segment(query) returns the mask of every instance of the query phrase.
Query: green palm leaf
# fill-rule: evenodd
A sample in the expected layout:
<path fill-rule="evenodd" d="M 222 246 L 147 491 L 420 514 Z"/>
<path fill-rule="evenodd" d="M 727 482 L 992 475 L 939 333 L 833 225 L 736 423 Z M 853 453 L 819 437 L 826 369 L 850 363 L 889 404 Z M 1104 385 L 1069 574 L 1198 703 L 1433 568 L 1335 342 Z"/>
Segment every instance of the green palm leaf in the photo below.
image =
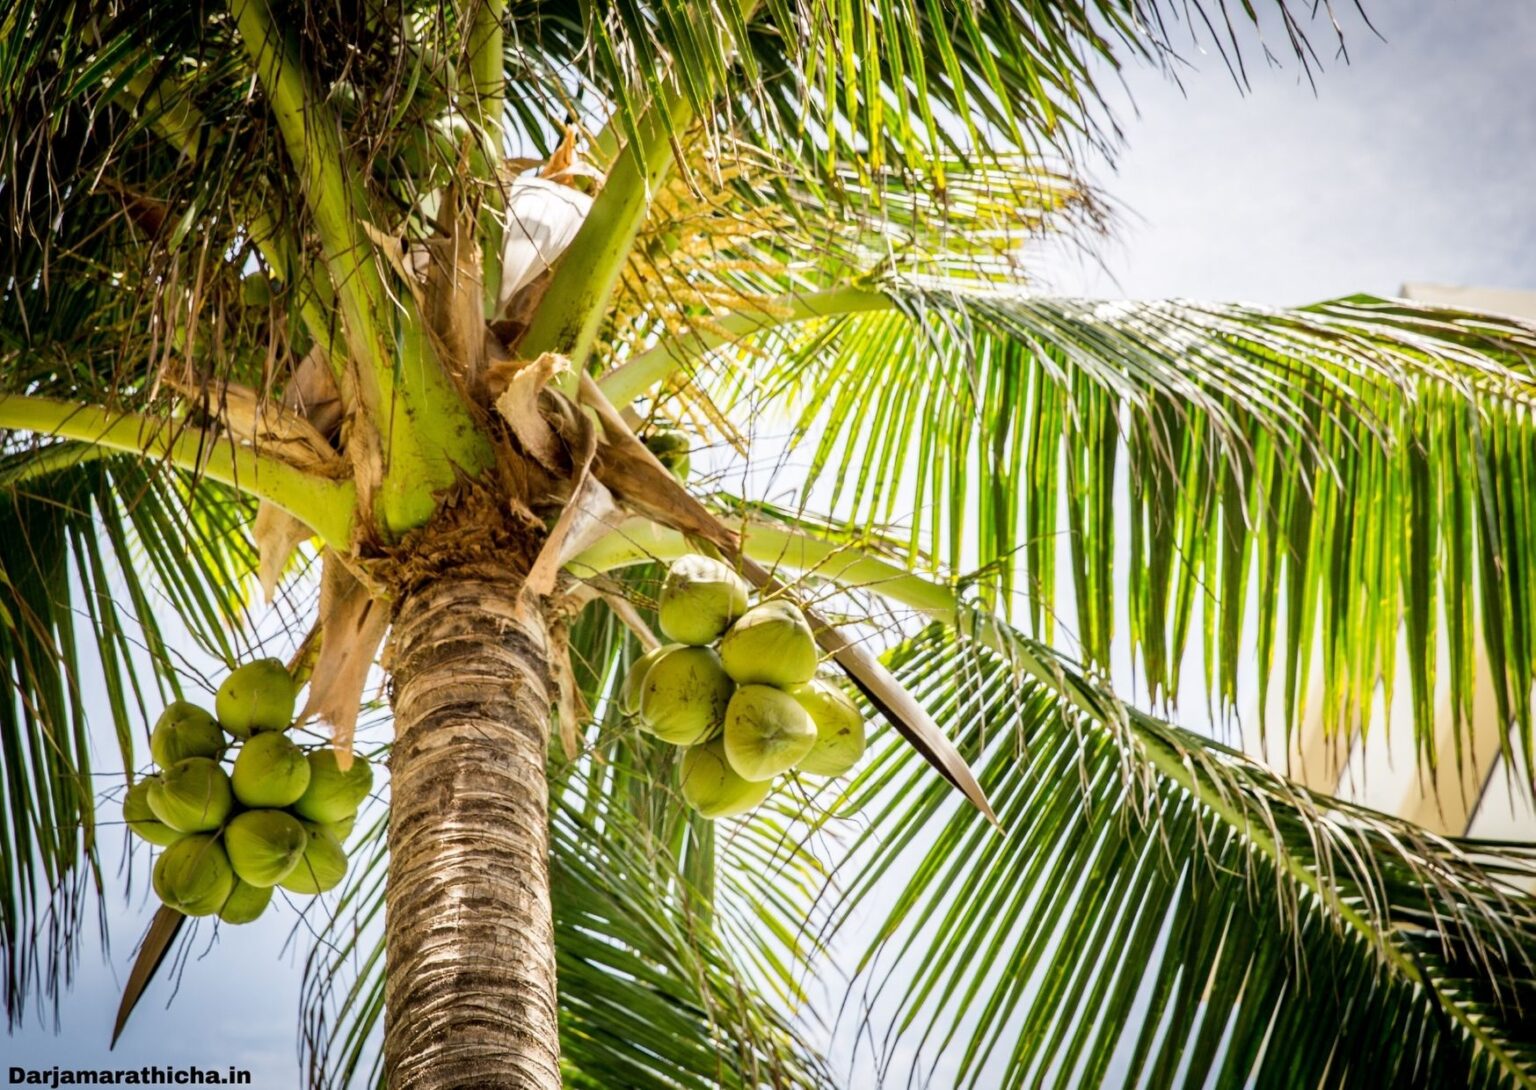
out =
<path fill-rule="evenodd" d="M 1224 747 L 1120 706 L 1039 647 L 1017 637 L 992 638 L 1001 654 L 934 628 L 897 648 L 892 665 L 973 758 L 1006 831 L 1002 836 L 947 797 L 902 747 L 888 744 L 845 794 L 842 808 L 861 817 L 838 920 L 873 910 L 884 920 L 861 965 L 898 1040 L 910 1039 L 923 1063 L 954 1055 L 956 1085 L 1261 1085 L 1531 1085 L 1536 1076 L 1533 969 L 1536 964 L 1536 854 L 1529 846 L 1436 838 L 1405 822 L 1296 789 Z M 1074 699 L 1029 675 L 1045 666 Z"/>
<path fill-rule="evenodd" d="M 1121 616 L 1154 697 L 1177 698 L 1191 648 L 1203 648 L 1206 689 L 1235 712 L 1239 668 L 1257 641 L 1260 718 L 1272 687 L 1280 689 L 1289 732 L 1307 699 L 1314 653 L 1321 662 L 1324 715 L 1332 730 L 1367 728 L 1371 690 L 1382 680 L 1390 703 L 1399 624 L 1407 637 L 1415 725 L 1426 766 L 1445 756 L 1434 752 L 1435 632 L 1444 618 L 1458 744 L 1469 729 L 1474 661 L 1487 660 L 1502 717 L 1518 724 L 1523 758 L 1530 767 L 1536 642 L 1528 627 L 1532 538 L 1522 497 L 1531 455 L 1536 333 L 1516 322 L 1361 298 L 1288 311 L 1194 303 L 1101 303 L 887 282 L 878 292 L 841 290 L 806 297 L 800 308 L 765 306 L 702 343 L 769 326 L 695 377 L 717 400 L 736 395 L 739 413 L 790 403 L 791 442 L 806 454 L 803 495 L 825 482 L 826 504 L 871 531 L 905 520 L 906 552 L 936 572 L 968 570 L 981 600 L 1005 612 L 1024 611 L 1037 635 L 1051 641 L 1064 605 L 1071 639 L 1091 663 L 1105 664 Z M 678 366 L 661 346 L 635 357 L 610 377 L 629 391 Z"/>

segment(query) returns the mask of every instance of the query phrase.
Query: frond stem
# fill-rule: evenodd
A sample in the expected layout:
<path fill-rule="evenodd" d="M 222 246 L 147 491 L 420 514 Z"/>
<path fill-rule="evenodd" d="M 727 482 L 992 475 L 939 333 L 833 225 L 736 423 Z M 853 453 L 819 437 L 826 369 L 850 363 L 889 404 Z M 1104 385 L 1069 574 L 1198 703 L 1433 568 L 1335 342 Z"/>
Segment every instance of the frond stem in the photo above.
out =
<path fill-rule="evenodd" d="M 778 326 L 820 318 L 895 309 L 895 302 L 885 293 L 857 287 L 845 287 L 815 293 L 782 296 L 751 303 L 713 322 L 710 328 L 669 337 L 608 372 L 598 384 L 610 401 L 619 406 L 626 405 L 680 368 L 722 344 Z"/>
<path fill-rule="evenodd" d="M 353 383 L 360 411 L 354 415 L 353 444 L 360 450 L 359 464 L 376 462 L 382 473 L 377 496 L 362 497 L 386 537 L 394 537 L 429 520 L 436 506 L 436 494 L 451 488 L 462 475 L 478 476 L 492 461 L 488 444 L 434 353 L 410 350 L 424 343 L 415 313 L 399 314 L 385 289 L 376 253 L 361 221 L 370 211 L 356 171 L 349 169 L 336 121 L 302 67 L 294 41 L 277 26 L 267 0 L 234 0 L 236 17 L 247 52 L 266 91 L 290 155 L 302 179 L 303 189 L 326 257 L 356 375 Z M 402 336 L 395 333 L 396 324 L 410 326 Z"/>
<path fill-rule="evenodd" d="M 693 103 L 673 84 L 637 117 L 632 141 L 620 153 L 588 215 L 558 265 L 519 349 L 529 359 L 546 351 L 566 355 L 573 367 L 560 381 L 573 393 L 578 376 L 583 373 L 608 310 L 608 304 L 655 194 L 672 167 L 675 140 L 694 119 Z M 600 154 L 616 140 L 611 123 L 597 141 Z M 745 0 L 740 17 L 749 21 L 761 0 Z"/>
<path fill-rule="evenodd" d="M 233 0 L 234 13 L 244 44 L 266 94 L 303 189 L 338 294 L 352 357 L 362 368 L 359 396 L 370 411 L 384 404 L 393 382 L 379 325 L 386 297 L 372 245 L 358 222 L 368 215 L 366 198 L 347 164 L 332 112 L 314 89 L 300 62 L 294 42 L 277 26 L 267 0 Z"/>
<path fill-rule="evenodd" d="M 478 225 L 482 254 L 483 293 L 488 315 L 499 297 L 501 277 L 503 193 L 498 182 L 497 167 L 505 152 L 502 143 L 505 84 L 503 37 L 504 0 L 468 0 L 464 33 L 467 62 L 461 75 L 460 87 L 463 110 L 477 136 L 471 163 L 481 181 L 487 183 Z"/>
<path fill-rule="evenodd" d="M 44 397 L 0 393 L 0 427 L 82 441 L 103 448 L 151 457 L 273 503 L 310 526 L 330 547 L 350 548 L 356 490 L 351 482 L 315 475 L 222 435 L 176 420 Z"/>

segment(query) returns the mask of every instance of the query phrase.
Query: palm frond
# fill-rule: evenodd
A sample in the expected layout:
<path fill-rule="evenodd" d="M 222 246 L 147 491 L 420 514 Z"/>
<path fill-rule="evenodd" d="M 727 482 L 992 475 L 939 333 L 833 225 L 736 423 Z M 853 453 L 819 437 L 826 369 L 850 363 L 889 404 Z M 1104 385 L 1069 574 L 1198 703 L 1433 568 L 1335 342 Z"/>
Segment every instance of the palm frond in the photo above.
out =
<path fill-rule="evenodd" d="M 871 530 L 904 520 L 909 553 L 940 573 L 975 572 L 966 585 L 998 609 L 1026 611 L 1037 636 L 1055 640 L 1059 614 L 1086 660 L 1103 666 L 1122 616 L 1153 697 L 1178 698 L 1187 651 L 1203 648 L 1207 691 L 1235 711 L 1239 666 L 1257 646 L 1261 716 L 1272 688 L 1281 690 L 1288 731 L 1307 700 L 1314 653 L 1321 663 L 1325 719 L 1333 730 L 1365 730 L 1378 681 L 1390 700 L 1400 624 L 1407 634 L 1415 722 L 1425 765 L 1434 766 L 1435 634 L 1443 619 L 1450 650 L 1449 686 L 1460 737 L 1469 729 L 1474 661 L 1487 660 L 1504 717 L 1517 723 L 1529 767 L 1536 635 L 1529 631 L 1532 541 L 1522 496 L 1533 455 L 1536 333 L 1512 321 L 1361 298 L 1287 311 L 1190 303 L 1100 303 L 904 286 L 889 288 L 893 307 L 767 330 L 725 358 L 748 366 L 701 371 L 696 381 L 719 403 L 733 396 L 764 430 L 774 407 L 792 402 L 789 445 L 805 454 L 804 487 Z"/>
<path fill-rule="evenodd" d="M 755 145 L 798 160 L 823 201 L 840 202 L 839 169 L 844 163 L 864 177 L 889 169 L 921 172 L 947 153 L 986 158 L 988 150 L 1075 153 L 1089 146 L 1113 147 L 1119 135 L 1100 88 L 1128 58 L 1168 63 L 1176 58 L 1176 36 L 1216 50 L 1241 80 L 1243 47 L 1262 43 L 1265 24 L 1277 21 L 1288 52 L 1309 72 L 1318 63 L 1305 34 L 1317 11 L 1302 19 L 1285 3 L 1246 8 L 1238 19 L 1224 6 L 1086 0 L 1043 6 L 1002 1 L 955 6 L 911 3 L 827 6 L 779 0 L 714 0 L 679 13 L 664 6 L 617 5 L 586 26 L 598 60 L 593 80 L 615 104 L 616 129 L 635 138 L 643 108 L 688 109 L 711 126 L 744 132 Z M 1341 23 L 1331 18 L 1322 33 L 1342 40 Z M 715 96 L 729 87 L 728 106 L 720 109 Z"/>
<path fill-rule="evenodd" d="M 995 1 L 958 9 L 912 3 L 843 8 L 776 0 L 717 0 L 685 8 L 638 3 L 582 8 L 539 2 L 505 4 L 502 35 L 505 112 L 485 119 L 458 79 L 470 35 L 459 7 L 435 2 L 343 10 L 281 1 L 271 4 L 272 24 L 295 41 L 296 57 L 340 129 L 339 141 L 363 170 L 369 213 L 385 231 L 427 232 L 467 136 L 493 157 L 550 153 L 569 121 L 604 130 L 595 140 L 598 158 L 611 158 L 622 136 L 638 146 L 642 117 L 662 113 L 660 129 L 684 141 L 686 117 L 697 117 L 715 164 L 683 172 L 721 180 L 737 161 L 771 168 L 765 191 L 782 208 L 833 208 L 905 222 L 913 201 L 962 216 L 976 196 L 965 177 L 1028 156 L 1067 163 L 1078 144 L 1113 144 L 1115 130 L 1097 86 L 1126 57 L 1169 61 L 1179 36 L 1210 44 L 1235 63 L 1241 37 L 1258 42 L 1274 14 L 1293 56 L 1312 64 L 1304 23 L 1281 0 L 1231 21 L 1198 5 L 1082 0 L 1043 7 Z M 254 259 L 286 290 L 271 298 L 273 317 L 295 318 L 291 336 L 327 338 L 326 287 L 306 256 L 314 226 L 266 100 L 253 94 L 232 11 L 190 17 L 172 0 L 147 3 L 17 4 L 0 27 L 8 47 L 0 55 L 0 203 L 8 228 L 2 266 L 35 323 L 54 321 L 40 297 L 71 293 L 74 281 L 115 277 L 167 302 L 159 349 L 193 325 L 238 314 L 239 283 Z M 144 360 L 136 345 L 123 347 L 122 361 Z M 223 336 L 206 339 L 203 348 L 224 349 Z M 101 333 L 103 321 L 74 324 Z M 143 320 L 118 329 L 148 330 Z"/>
<path fill-rule="evenodd" d="M 891 1027 L 885 1046 L 915 1049 L 914 1082 L 946 1058 L 944 1086 L 1253 1085 L 1264 1086 L 1531 1085 L 1536 1078 L 1536 902 L 1530 894 L 1536 855 L 1529 846 L 1439 838 L 1395 819 L 1294 788 L 1227 748 L 1120 706 L 1048 651 L 1006 631 L 987 649 L 935 626 L 894 650 L 893 667 L 973 756 L 1006 831 L 1002 836 L 948 798 L 901 746 L 886 745 L 840 800 L 842 811 L 862 817 L 844 869 L 846 895 L 836 910 L 844 927 L 862 911 L 882 920 L 850 997 Z"/>

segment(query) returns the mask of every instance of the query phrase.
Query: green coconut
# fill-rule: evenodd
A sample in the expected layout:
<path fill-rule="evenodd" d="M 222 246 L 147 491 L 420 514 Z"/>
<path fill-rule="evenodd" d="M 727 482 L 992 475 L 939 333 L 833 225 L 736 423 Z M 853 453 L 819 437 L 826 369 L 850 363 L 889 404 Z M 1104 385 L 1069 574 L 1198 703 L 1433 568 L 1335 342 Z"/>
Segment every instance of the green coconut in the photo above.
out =
<path fill-rule="evenodd" d="M 157 721 L 150 738 L 151 755 L 160 768 L 168 768 L 182 760 L 192 757 L 205 757 L 217 759 L 223 752 L 225 740 L 217 722 L 206 710 L 188 702 L 176 701 L 167 707 Z"/>
<path fill-rule="evenodd" d="M 339 841 L 318 825 L 310 825 L 308 843 L 299 864 L 278 884 L 291 892 L 310 895 L 322 893 L 336 887 L 344 877 L 347 869 L 347 857 Z"/>
<path fill-rule="evenodd" d="M 663 740 L 678 745 L 694 745 L 715 733 L 723 718 L 733 690 L 731 681 L 722 668 L 717 654 L 710 648 L 686 646 L 674 649 L 659 657 L 645 675 L 640 702 L 640 719 L 642 726 Z"/>
<path fill-rule="evenodd" d="M 241 925 L 253 922 L 261 916 L 271 901 L 274 891 L 269 887 L 256 887 L 237 879 L 234 888 L 217 913 L 221 921 L 234 925 Z"/>
<path fill-rule="evenodd" d="M 244 882 L 255 887 L 270 887 L 284 879 L 300 862 L 308 845 L 309 833 L 299 819 L 284 811 L 272 809 L 256 809 L 243 812 L 232 819 L 224 832 L 225 851 L 236 874 Z"/>
<path fill-rule="evenodd" d="M 349 769 L 341 771 L 334 750 L 327 748 L 311 752 L 307 757 L 311 775 L 308 785 L 297 801 L 292 804 L 292 810 L 301 817 L 322 824 L 339 822 L 355 815 L 358 808 L 372 790 L 373 776 L 371 767 L 365 758 L 355 755 Z"/>
<path fill-rule="evenodd" d="M 269 657 L 245 664 L 233 671 L 220 686 L 216 695 L 216 711 L 219 722 L 233 736 L 244 739 L 256 732 L 286 729 L 291 724 L 295 709 L 297 689 L 283 662 Z"/>
<path fill-rule="evenodd" d="M 321 829 L 333 836 L 339 842 L 343 843 L 351 835 L 356 823 L 356 813 L 334 823 L 323 823 L 319 825 Z"/>
<path fill-rule="evenodd" d="M 788 689 L 808 682 L 814 675 L 818 661 L 817 646 L 811 629 L 802 611 L 787 601 L 776 600 L 763 603 L 749 610 L 725 634 L 720 647 L 721 659 L 727 673 L 740 685 L 761 684 Z"/>
<path fill-rule="evenodd" d="M 718 639 L 748 609 L 748 586 L 737 573 L 723 562 L 700 555 L 686 555 L 671 564 L 661 591 L 658 610 L 660 628 L 671 640 L 697 646 L 709 645 Z"/>
<path fill-rule="evenodd" d="M 130 830 L 146 841 L 157 846 L 166 847 L 180 840 L 185 834 L 170 828 L 155 817 L 148 804 L 148 793 L 152 781 L 156 781 L 159 777 L 147 777 L 132 785 L 124 797 L 123 806 L 123 817 Z"/>
<path fill-rule="evenodd" d="M 684 753 L 680 766 L 680 788 L 685 801 L 706 818 L 714 819 L 744 813 L 756 807 L 766 798 L 771 788 L 771 781 L 751 782 L 740 776 L 731 766 L 725 752 L 723 739 L 716 739 L 690 748 Z"/>
<path fill-rule="evenodd" d="M 166 849 L 158 859 L 152 873 L 152 884 L 156 893 L 166 905 L 189 916 L 213 915 L 223 907 L 235 887 L 236 878 L 224 850 L 213 835 L 200 834 L 186 837 Z"/>
<path fill-rule="evenodd" d="M 650 668 L 663 654 L 686 645 L 678 643 L 674 643 L 661 646 L 646 653 L 633 663 L 622 684 L 619 696 L 619 708 L 624 715 L 633 716 L 639 714 L 644 678 Z"/>
<path fill-rule="evenodd" d="M 767 685 L 744 685 L 737 689 L 728 706 L 723 737 L 724 750 L 732 767 L 743 779 L 753 782 L 767 781 L 795 766 L 810 752 L 817 739 L 816 727 L 800 702 L 782 690 Z"/>
<path fill-rule="evenodd" d="M 251 736 L 242 746 L 234 761 L 231 778 L 234 795 L 243 805 L 254 808 L 282 808 L 293 804 L 303 795 L 311 780 L 311 767 L 303 751 L 282 732 L 265 732 Z"/>
<path fill-rule="evenodd" d="M 673 429 L 661 429 L 647 434 L 643 441 L 646 447 L 656 456 L 657 460 L 673 474 L 676 479 L 683 482 L 687 479 L 691 465 L 690 453 L 693 441 L 686 433 Z"/>
<path fill-rule="evenodd" d="M 832 777 L 844 774 L 856 764 L 865 751 L 866 736 L 864 719 L 857 706 L 838 686 L 819 679 L 814 680 L 791 691 L 791 695 L 806 709 L 816 727 L 817 739 L 811 750 L 797 765 L 800 771 L 816 775 Z"/>
<path fill-rule="evenodd" d="M 177 832 L 188 833 L 212 831 L 222 826 L 231 813 L 234 801 L 229 778 L 217 762 L 209 758 L 196 757 L 185 759 L 167 769 L 156 779 L 151 780 L 146 796 L 148 806 L 154 817 Z"/>

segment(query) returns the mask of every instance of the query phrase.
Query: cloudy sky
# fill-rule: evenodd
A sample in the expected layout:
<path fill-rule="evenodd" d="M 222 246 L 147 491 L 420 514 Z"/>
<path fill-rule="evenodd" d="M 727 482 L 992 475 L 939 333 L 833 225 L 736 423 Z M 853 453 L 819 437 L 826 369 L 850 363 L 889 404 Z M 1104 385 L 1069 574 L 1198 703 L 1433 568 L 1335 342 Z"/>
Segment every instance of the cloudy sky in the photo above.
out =
<path fill-rule="evenodd" d="M 1217 56 L 1186 50 L 1182 90 L 1148 69 L 1126 75 L 1136 112 L 1119 98 L 1128 144 L 1113 171 L 1101 165 L 1095 178 L 1123 209 L 1117 239 L 1101 249 L 1102 266 L 1065 252 L 1044 252 L 1036 266 L 1043 285 L 1074 294 L 1142 297 L 1186 296 L 1287 304 L 1361 291 L 1391 294 L 1406 280 L 1536 289 L 1536 209 L 1531 196 L 1536 157 L 1536 6 L 1517 0 L 1369 5 L 1383 40 L 1373 37 L 1357 16 L 1344 16 L 1351 63 L 1326 52 L 1315 92 L 1291 61 L 1274 69 L 1249 50 L 1250 90 L 1239 94 Z M 111 835 L 105 865 L 113 942 L 107 957 L 94 945 L 87 951 L 74 987 L 61 1001 L 63 1037 L 34 1012 L 2 1048 L 8 1065 L 194 1063 L 251 1067 L 259 1088 L 290 1088 L 298 1083 L 295 1054 L 300 960 L 309 945 L 301 923 L 295 944 L 284 949 L 295 917 L 272 918 L 191 948 L 174 998 L 171 978 L 157 982 L 113 1058 L 105 1051 L 111 1018 L 139 934 L 149 915 L 146 856 L 140 852 L 129 899 Z M 109 768 L 114 747 L 104 738 L 101 767 Z"/>
<path fill-rule="evenodd" d="M 1051 261 L 1042 271 L 1065 292 L 1136 297 L 1181 296 L 1292 305 L 1356 291 L 1394 293 L 1405 280 L 1536 289 L 1536 209 L 1531 194 L 1536 158 L 1536 6 L 1516 0 L 1365 5 L 1383 38 L 1373 37 L 1357 16 L 1341 13 L 1351 62 L 1326 54 L 1314 92 L 1278 39 L 1272 49 L 1287 60 L 1283 69 L 1268 68 L 1249 51 L 1250 91 L 1240 96 L 1216 55 L 1185 53 L 1199 71 L 1182 76 L 1183 90 L 1145 69 L 1128 79 L 1139 115 L 1126 118 L 1127 146 L 1116 173 L 1099 170 L 1096 181 L 1126 210 L 1116 239 L 1100 252 L 1108 271 L 1070 260 Z M 1326 35 L 1313 34 L 1321 53 Z"/>

